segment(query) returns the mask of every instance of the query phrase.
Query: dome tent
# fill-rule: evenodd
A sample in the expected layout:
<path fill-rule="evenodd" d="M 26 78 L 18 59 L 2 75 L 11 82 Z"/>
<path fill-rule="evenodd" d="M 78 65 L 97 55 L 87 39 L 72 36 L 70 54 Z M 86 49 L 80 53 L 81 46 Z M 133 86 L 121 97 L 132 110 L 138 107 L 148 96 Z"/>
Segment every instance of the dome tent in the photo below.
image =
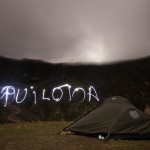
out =
<path fill-rule="evenodd" d="M 127 99 L 120 96 L 114 96 L 116 97 L 111 97 L 107 99 L 98 107 L 82 118 L 78 121 L 72 124 L 64 129 L 66 131 L 72 131 L 79 134 L 90 135 L 99 135 L 99 134 L 105 137 L 105 138 L 112 137 L 118 139 L 150 139 L 150 116 L 141 111 L 137 108 L 128 100 Z"/>

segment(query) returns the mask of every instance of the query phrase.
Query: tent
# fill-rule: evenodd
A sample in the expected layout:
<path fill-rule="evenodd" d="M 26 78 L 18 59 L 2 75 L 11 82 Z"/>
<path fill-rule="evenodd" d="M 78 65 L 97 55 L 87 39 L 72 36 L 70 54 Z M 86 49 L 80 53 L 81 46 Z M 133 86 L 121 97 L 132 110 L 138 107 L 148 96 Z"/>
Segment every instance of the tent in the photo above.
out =
<path fill-rule="evenodd" d="M 101 135 L 105 137 L 107 139 L 111 137 L 115 138 L 116 139 L 150 139 L 150 115 L 147 114 L 141 111 L 137 108 L 128 100 L 127 99 L 120 96 L 115 96 L 107 99 L 98 107 L 82 118 L 76 122 L 70 125 L 63 130 L 68 131 L 72 131 L 78 134 L 91 135 Z"/>

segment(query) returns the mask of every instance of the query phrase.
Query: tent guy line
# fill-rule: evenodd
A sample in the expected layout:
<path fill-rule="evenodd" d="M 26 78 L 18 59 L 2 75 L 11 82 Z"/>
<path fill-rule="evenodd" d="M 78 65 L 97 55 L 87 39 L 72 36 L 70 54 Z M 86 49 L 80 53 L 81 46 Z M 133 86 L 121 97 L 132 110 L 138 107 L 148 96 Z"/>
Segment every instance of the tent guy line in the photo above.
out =
<path fill-rule="evenodd" d="M 31 93 L 33 98 L 34 96 L 34 104 L 38 103 L 37 102 L 37 92 L 32 85 L 30 88 L 25 88 L 19 89 L 21 88 L 15 88 L 14 86 L 8 85 L 7 86 L 3 86 L 0 90 L 0 103 L 1 101 L 4 105 L 5 108 L 6 106 L 14 101 L 19 104 L 23 102 L 24 102 L 27 97 L 28 96 L 32 96 L 30 95 Z M 91 101 L 92 98 L 96 99 L 96 101 L 99 101 L 98 95 L 96 89 L 95 90 L 94 86 L 89 86 L 87 94 L 86 92 L 85 89 L 81 87 L 77 87 L 73 89 L 73 92 L 71 92 L 71 90 L 72 86 L 68 84 L 63 84 L 65 85 L 58 86 L 53 88 L 51 94 L 53 100 L 57 102 L 61 101 L 61 98 L 62 100 L 64 94 L 64 90 L 67 89 L 69 96 L 69 101 L 71 101 L 75 94 L 76 93 L 81 91 L 83 93 L 83 97 L 81 101 L 79 103 L 83 102 L 85 100 L 86 96 L 87 95 L 88 95 L 88 101 Z M 46 97 L 46 89 L 42 89 L 42 95 L 41 99 L 50 101 L 50 98 L 48 97 Z"/>

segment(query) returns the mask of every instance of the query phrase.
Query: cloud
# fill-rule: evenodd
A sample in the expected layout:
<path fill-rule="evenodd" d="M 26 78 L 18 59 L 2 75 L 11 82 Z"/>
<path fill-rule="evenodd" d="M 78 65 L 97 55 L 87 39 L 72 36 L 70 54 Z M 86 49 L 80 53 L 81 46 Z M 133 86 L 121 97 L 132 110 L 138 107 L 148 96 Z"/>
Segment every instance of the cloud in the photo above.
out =
<path fill-rule="evenodd" d="M 1 22 L 0 27 L 0 55 L 15 58 L 24 58 L 41 59 L 52 62 L 105 62 L 128 59 L 146 56 L 150 54 L 150 17 L 149 19 L 150 11 L 150 0 L 112 0 L 49 0 L 28 0 L 24 1 L 16 0 L 2 0 L 0 3 L 0 18 Z"/>

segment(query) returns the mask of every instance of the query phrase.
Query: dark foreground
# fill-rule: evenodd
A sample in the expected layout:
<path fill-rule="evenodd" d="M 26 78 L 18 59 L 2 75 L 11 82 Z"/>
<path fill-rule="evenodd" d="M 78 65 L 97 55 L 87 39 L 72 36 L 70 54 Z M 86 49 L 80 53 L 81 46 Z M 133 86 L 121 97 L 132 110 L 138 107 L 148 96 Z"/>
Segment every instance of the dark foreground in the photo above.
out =
<path fill-rule="evenodd" d="M 58 135 L 57 133 L 70 123 L 70 122 L 59 121 L 57 122 L 44 122 L 28 123 L 14 124 L 10 124 L 0 125 L 0 150 L 31 150 L 29 149 L 38 150 L 81 150 L 98 150 L 96 149 L 105 150 L 149 150 L 150 148 L 150 141 L 133 141 L 111 140 L 105 143 L 97 138 L 93 138 L 74 135 Z"/>

